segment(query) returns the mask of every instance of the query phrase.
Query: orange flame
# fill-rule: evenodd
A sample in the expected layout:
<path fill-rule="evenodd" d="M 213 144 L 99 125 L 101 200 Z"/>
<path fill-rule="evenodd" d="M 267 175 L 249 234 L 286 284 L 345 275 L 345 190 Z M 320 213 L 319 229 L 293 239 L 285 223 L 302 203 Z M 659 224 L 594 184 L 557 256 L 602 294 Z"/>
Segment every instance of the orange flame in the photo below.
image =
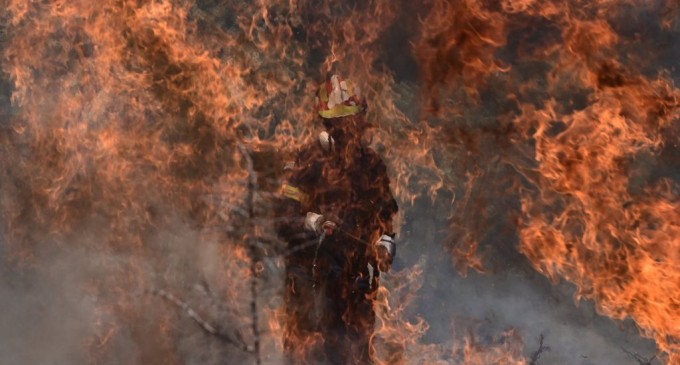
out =
<path fill-rule="evenodd" d="M 677 151 L 678 90 L 666 74 L 650 76 L 644 55 L 634 52 L 640 40 L 626 36 L 615 26 L 620 4 L 659 12 L 660 30 L 678 31 L 677 1 L 658 5 L 629 0 L 573 1 L 531 0 L 418 2 L 425 15 L 417 22 L 408 5 L 386 0 L 359 2 L 354 7 L 329 1 L 194 2 L 189 0 L 26 1 L 0 0 L 2 69 L 13 85 L 7 128 L 2 130 L 2 215 L 9 251 L 14 261 L 38 266 L 44 246 L 79 247 L 96 258 L 100 271 L 87 282 L 85 292 L 98 300 L 96 332 L 86 343 L 94 363 L 113 356 L 126 333 L 137 341 L 158 336 L 149 346 L 133 356 L 139 362 L 180 363 L 176 342 L 183 331 L 173 326 L 173 311 L 153 312 L 153 302 L 138 304 L 137 294 L 157 284 L 186 289 L 186 280 L 206 280 L 233 313 L 227 320 L 247 342 L 248 304 L 242 301 L 251 279 L 266 282 L 267 263 L 250 266 L 255 259 L 242 242 L 272 234 L 264 226 L 245 233 L 240 223 L 250 173 L 239 146 L 273 161 L 310 142 L 315 135 L 313 98 L 316 82 L 329 72 L 340 71 L 357 80 L 370 103 L 367 118 L 375 127 L 370 143 L 387 160 L 395 192 L 405 206 L 426 195 L 433 201 L 452 194 L 452 230 L 463 233 L 453 250 L 460 267 L 486 271 L 478 249 L 490 231 L 486 223 L 497 218 L 490 207 L 495 200 L 512 195 L 518 199 L 519 248 L 536 270 L 556 281 L 563 278 L 579 285 L 578 297 L 595 300 L 601 313 L 615 319 L 632 318 L 646 335 L 654 338 L 669 365 L 680 361 L 680 302 L 671 293 L 680 292 L 680 211 L 675 180 L 665 179 L 651 184 L 635 161 L 664 149 Z M 526 363 L 518 333 L 510 330 L 488 345 L 470 335 L 448 347 L 419 343 L 428 323 L 407 317 L 406 309 L 418 289 L 422 267 L 398 274 L 392 287 L 381 288 L 374 304 L 380 320 L 373 337 L 373 356 L 377 363 Z M 402 56 L 413 57 L 421 73 L 422 90 L 398 78 L 384 64 L 383 40 L 406 18 L 417 35 Z M 275 191 L 277 171 L 259 174 L 255 204 L 267 205 L 267 189 Z M 274 300 L 264 305 L 273 344 L 283 333 Z M 170 268 L 190 266 L 202 264 L 189 279 L 176 276 Z M 323 339 L 311 335 L 300 342 L 300 358 Z M 532 39 L 532 29 L 549 30 L 541 40 Z M 510 169 L 521 173 L 497 180 Z M 264 221 L 268 212 L 256 209 Z"/>

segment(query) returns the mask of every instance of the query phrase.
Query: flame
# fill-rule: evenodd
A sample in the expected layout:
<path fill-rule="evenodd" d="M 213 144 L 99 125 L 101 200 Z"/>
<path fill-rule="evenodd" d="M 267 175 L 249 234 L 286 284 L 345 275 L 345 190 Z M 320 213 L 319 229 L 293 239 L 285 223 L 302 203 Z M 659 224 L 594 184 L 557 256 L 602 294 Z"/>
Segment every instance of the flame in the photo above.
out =
<path fill-rule="evenodd" d="M 636 191 L 631 191 L 633 172 L 629 165 L 631 160 L 645 152 L 651 152 L 663 143 L 659 130 L 672 118 L 665 106 L 668 95 L 677 94 L 676 90 L 670 89 L 663 79 L 650 82 L 637 82 L 626 90 L 602 90 L 596 103 L 581 111 L 565 116 L 557 116 L 546 111 L 529 112 L 521 119 L 536 122 L 536 158 L 540 176 L 537 185 L 541 195 L 525 194 L 521 206 L 525 217 L 521 232 L 522 250 L 538 270 L 554 280 L 562 277 L 579 285 L 578 297 L 595 299 L 602 313 L 616 319 L 633 318 L 647 335 L 655 338 L 660 348 L 668 353 L 670 362 L 675 362 L 678 350 L 673 339 L 679 336 L 677 299 L 666 294 L 679 289 L 678 256 L 677 251 L 680 228 L 677 224 L 679 208 L 668 181 Z M 549 131 L 555 120 L 563 122 L 565 130 L 553 135 Z"/>
<path fill-rule="evenodd" d="M 465 90 L 473 97 L 480 97 L 477 93 L 479 83 L 492 73 L 505 70 L 495 55 L 496 51 L 505 44 L 506 34 L 506 21 L 500 12 L 492 11 L 479 2 L 473 1 L 453 1 L 439 0 L 433 2 L 432 7 L 427 16 L 421 21 L 420 40 L 415 49 L 423 71 L 423 81 L 427 86 L 431 107 L 436 113 L 442 107 L 438 105 L 442 98 L 439 94 L 441 88 L 459 81 L 465 86 Z"/>
<path fill-rule="evenodd" d="M 488 2 L 441 0 L 413 3 L 376 0 L 349 5 L 326 1 L 195 2 L 188 0 L 25 1 L 1 0 L 0 38 L 3 71 L 12 85 L 11 108 L 0 134 L 3 230 L 12 262 L 25 267 L 40 265 L 48 249 L 83 250 L 98 269 L 82 286 L 96 304 L 94 334 L 84 342 L 93 364 L 117 358 L 126 335 L 138 342 L 154 337 L 150 345 L 131 355 L 130 362 L 180 363 L 183 355 L 177 345 L 185 332 L 173 310 L 156 311 L 157 301 L 138 299 L 146 288 L 162 285 L 182 293 L 192 293 L 185 280 L 205 281 L 228 310 L 225 327 L 246 343 L 253 343 L 251 300 L 261 306 L 264 346 L 281 352 L 285 329 L 275 292 L 244 300 L 252 282 L 262 290 L 281 284 L 267 275 L 280 269 L 280 260 L 268 258 L 280 249 L 266 223 L 268 197 L 277 188 L 277 170 L 266 166 L 311 143 L 318 131 L 312 106 L 316 84 L 325 74 L 338 71 L 355 79 L 370 102 L 367 119 L 375 127 L 368 139 L 388 164 L 394 193 L 402 203 L 402 216 L 421 197 L 450 202 L 452 242 L 448 243 L 463 274 L 470 268 L 492 274 L 479 251 L 500 227 L 519 237 L 518 247 L 536 270 L 555 281 L 565 279 L 578 285 L 578 297 L 594 300 L 600 313 L 615 319 L 632 318 L 647 337 L 653 337 L 668 364 L 680 362 L 678 299 L 670 294 L 679 291 L 680 210 L 675 179 L 650 179 L 637 160 L 666 151 L 677 152 L 678 91 L 670 75 L 648 60 L 642 36 L 629 36 L 620 24 L 627 6 L 658 16 L 659 32 L 678 32 L 678 2 L 511 0 Z M 520 335 L 511 329 L 489 341 L 478 341 L 473 333 L 455 336 L 449 345 L 421 343 L 428 323 L 407 313 L 421 284 L 423 269 L 418 265 L 387 280 L 373 302 L 379 321 L 372 338 L 372 354 L 376 363 L 525 363 Z M 385 39 L 400 26 L 416 34 L 399 54 L 417 64 L 419 86 L 401 79 L 387 65 Z M 298 337 L 299 360 L 324 340 L 316 334 Z M 257 177 L 251 217 L 245 206 L 254 169 Z M 179 277 L 171 268 L 194 266 L 201 264 L 188 278 Z M 262 254 L 252 250 L 244 243 L 262 239 Z M 240 147 L 252 153 L 253 169 Z M 202 311 L 216 313 L 208 304 Z M 498 213 L 507 204 L 515 208 Z"/>
<path fill-rule="evenodd" d="M 497 176 L 494 169 L 475 164 L 470 173 L 477 181 L 473 186 L 474 212 L 487 210 L 483 205 L 519 191 L 520 212 L 505 219 L 519 221 L 520 251 L 528 257 L 535 269 L 556 281 L 563 278 L 578 285 L 578 298 L 593 299 L 601 313 L 615 319 L 632 318 L 646 335 L 654 338 L 668 363 L 678 362 L 678 302 L 666 293 L 678 291 L 677 249 L 678 241 L 676 181 L 666 180 L 650 183 L 639 177 L 633 162 L 642 156 L 657 154 L 664 148 L 675 148 L 672 130 L 678 119 L 678 91 L 664 74 L 649 76 L 634 69 L 646 63 L 635 55 L 623 60 L 618 50 L 635 51 L 635 44 L 612 26 L 624 12 L 616 9 L 619 2 L 606 1 L 590 3 L 583 9 L 577 9 L 577 2 L 503 2 L 504 15 L 497 23 L 511 29 L 526 26 L 534 21 L 556 27 L 555 35 L 548 32 L 542 42 L 527 40 L 517 46 L 518 55 L 526 57 L 526 63 L 545 68 L 545 78 L 539 82 L 530 79 L 516 86 L 513 79 L 527 78 L 522 61 L 517 61 L 514 70 L 508 71 L 510 79 L 495 83 L 500 90 L 497 94 L 520 109 L 518 115 L 499 116 L 496 128 L 516 144 L 503 149 L 500 161 L 519 172 L 508 186 L 497 194 L 484 190 L 500 187 L 486 176 Z M 465 232 L 454 246 L 454 252 L 462 262 L 462 268 L 481 267 L 476 252 L 489 229 L 477 230 L 478 223 L 454 214 L 454 229 Z M 484 140 L 477 138 L 468 144 L 477 149 Z M 465 210 L 470 200 L 469 187 L 462 204 Z M 462 128 L 456 126 L 453 131 L 459 142 Z M 467 71 L 460 69 L 452 74 L 463 78 Z M 586 95 L 579 102 L 574 96 L 580 93 Z M 492 167 L 500 160 L 491 156 Z M 650 11 L 658 9 L 635 3 Z M 486 91 L 480 82 L 474 87 Z M 489 226 L 488 215 L 481 215 Z M 477 96 L 477 89 L 467 92 Z"/>

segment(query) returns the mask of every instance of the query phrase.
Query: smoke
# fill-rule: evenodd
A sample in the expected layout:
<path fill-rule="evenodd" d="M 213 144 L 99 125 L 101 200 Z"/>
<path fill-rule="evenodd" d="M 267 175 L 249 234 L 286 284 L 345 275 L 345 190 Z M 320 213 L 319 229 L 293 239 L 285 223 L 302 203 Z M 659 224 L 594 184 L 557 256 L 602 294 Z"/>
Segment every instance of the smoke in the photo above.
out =
<path fill-rule="evenodd" d="M 474 270 L 464 277 L 451 265 L 451 261 L 441 244 L 447 237 L 429 216 L 433 209 L 426 206 L 416 208 L 409 223 L 412 228 L 401 239 L 399 268 L 408 268 L 425 257 L 422 288 L 417 292 L 417 299 L 409 311 L 411 318 L 421 316 L 429 325 L 429 330 L 422 340 L 426 343 L 454 346 L 456 341 L 474 334 L 479 342 L 490 346 L 494 344 L 493 337 L 515 328 L 525 344 L 521 351 L 527 359 L 538 349 L 540 336 L 544 335 L 546 344 L 551 349 L 542 354 L 537 364 L 635 364 L 622 349 L 650 357 L 657 351 L 654 342 L 640 337 L 639 330 L 631 320 L 616 323 L 597 313 L 591 301 L 578 301 L 575 297 L 576 288 L 568 283 L 552 284 L 544 277 L 528 269 L 528 264 L 524 258 L 497 252 L 493 273 L 479 274 Z M 513 237 L 498 235 L 492 239 L 500 241 L 513 240 Z"/>
<path fill-rule="evenodd" d="M 365 84 L 370 118 L 379 128 L 372 142 L 386 160 L 401 207 L 398 262 L 385 280 L 391 306 L 379 335 L 383 348 L 405 352 L 404 363 L 492 363 L 528 363 L 543 333 L 549 349 L 535 364 L 635 364 L 623 349 L 648 357 L 677 347 L 670 322 L 651 316 L 637 282 L 653 288 L 675 288 L 673 280 L 650 280 L 646 274 L 677 258 L 677 222 L 671 221 L 680 179 L 677 73 L 679 14 L 676 2 L 603 1 L 599 2 L 503 1 L 353 2 L 351 7 L 313 1 L 289 2 L 171 1 L 40 2 L 0 0 L 0 49 L 3 55 L 0 82 L 0 221 L 3 231 L 0 289 L 0 362 L 11 364 L 209 364 L 253 362 L 253 354 L 238 347 L 253 344 L 251 303 L 258 302 L 263 363 L 281 364 L 280 324 L 281 260 L 269 226 L 267 189 L 276 185 L 276 171 L 257 170 L 256 219 L 247 216 L 248 164 L 238 146 L 244 146 L 265 169 L 312 140 L 316 132 L 312 107 L 315 81 L 331 70 L 348 73 Z M 222 339 L 201 328 L 187 308 L 221 331 Z M 673 298 L 657 311 L 673 319 Z M 598 239 L 590 240 L 583 227 L 592 227 Z M 591 183 L 601 170 L 609 181 Z M 568 224 L 556 219 L 566 210 Z M 250 296 L 252 279 L 259 295 Z M 254 255 L 253 239 L 262 244 Z"/>
<path fill-rule="evenodd" d="M 0 319 L 1 328 L 0 335 L 0 357 L 3 363 L 12 364 L 62 364 L 87 363 L 87 357 L 83 341 L 96 333 L 96 306 L 93 298 L 83 291 L 85 280 L 94 269 L 88 266 L 82 255 L 73 252 L 68 254 L 62 253 L 53 253 L 48 263 L 36 270 L 24 269 L 14 269 L 3 266 L 0 287 L 0 304 L 3 309 Z"/>
<path fill-rule="evenodd" d="M 217 234 L 198 231 L 177 221 L 173 229 L 165 229 L 149 237 L 146 242 L 148 252 L 141 255 L 136 251 L 102 252 L 99 240 L 101 227 L 81 231 L 71 240 L 49 240 L 49 246 L 35 251 L 31 261 L 41 265 L 4 264 L 0 289 L 3 311 L 0 320 L 2 324 L 0 353 L 4 364 L 63 364 L 86 363 L 111 364 L 129 363 L 160 364 L 176 363 L 191 364 L 220 364 L 225 359 L 247 361 L 252 356 L 205 332 L 180 308 L 151 292 L 158 289 L 169 291 L 199 313 L 202 318 L 226 333 L 232 334 L 247 328 L 249 319 L 240 317 L 250 302 L 244 298 L 248 282 L 243 280 L 249 264 L 232 255 L 225 255 L 225 243 Z M 261 291 L 263 327 L 268 319 L 267 310 L 275 310 L 279 305 L 271 290 L 277 291 L 276 278 L 263 278 Z M 277 359 L 275 343 L 265 343 L 269 359 Z M 4 255 L 4 263 L 15 261 Z"/>

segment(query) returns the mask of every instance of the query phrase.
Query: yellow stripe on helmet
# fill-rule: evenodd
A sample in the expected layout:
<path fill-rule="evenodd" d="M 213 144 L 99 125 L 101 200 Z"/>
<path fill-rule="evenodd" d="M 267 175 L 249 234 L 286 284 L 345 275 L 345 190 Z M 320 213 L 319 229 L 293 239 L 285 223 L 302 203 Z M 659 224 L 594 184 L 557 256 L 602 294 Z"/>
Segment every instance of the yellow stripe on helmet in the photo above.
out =
<path fill-rule="evenodd" d="M 334 75 L 319 87 L 318 95 L 318 110 L 321 117 L 326 119 L 343 117 L 360 113 L 365 107 L 361 97 L 357 94 L 359 90 L 354 83 L 349 80 L 345 80 L 336 75 Z M 329 104 L 330 98 L 335 94 L 329 93 L 329 88 L 332 89 L 340 94 L 335 96 L 342 100 L 333 100 L 333 107 L 329 108 Z"/>
<path fill-rule="evenodd" d="M 347 116 L 356 114 L 361 111 L 361 107 L 357 105 L 350 105 L 340 104 L 328 110 L 319 110 L 319 115 L 324 118 L 335 118 Z"/>

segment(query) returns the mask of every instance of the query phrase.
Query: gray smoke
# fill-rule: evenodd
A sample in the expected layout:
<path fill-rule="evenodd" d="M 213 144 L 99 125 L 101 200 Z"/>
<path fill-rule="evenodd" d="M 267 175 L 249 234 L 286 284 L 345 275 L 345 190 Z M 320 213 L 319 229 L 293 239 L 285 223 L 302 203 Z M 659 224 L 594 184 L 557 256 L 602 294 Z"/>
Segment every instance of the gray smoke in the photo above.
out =
<path fill-rule="evenodd" d="M 96 269 L 87 263 L 86 256 L 79 252 L 49 252 L 50 258 L 44 265 L 37 268 L 13 268 L 2 265 L 0 281 L 0 356 L 0 362 L 4 364 L 71 364 L 88 363 L 84 340 L 96 333 L 95 311 L 97 306 L 84 290 L 88 275 Z"/>
<path fill-rule="evenodd" d="M 148 294 L 150 289 L 166 290 L 185 302 L 205 319 L 247 343 L 253 343 L 249 331 L 249 283 L 238 273 L 248 269 L 248 262 L 225 253 L 225 245 L 231 245 L 219 231 L 206 232 L 177 217 L 174 222 L 147 237 L 142 256 L 137 249 L 100 250 L 107 229 L 100 227 L 85 228 L 69 238 L 32 237 L 46 242 L 33 251 L 31 260 L 17 262 L 4 241 L 0 246 L 0 364 L 59 365 L 96 363 L 101 364 L 235 364 L 252 362 L 252 356 L 206 333 L 178 307 L 159 297 Z M 481 274 L 473 270 L 463 277 L 453 261 L 449 246 L 461 230 L 451 230 L 449 216 L 464 209 L 460 200 L 463 191 L 453 203 L 450 196 L 440 196 L 434 204 L 422 198 L 412 207 L 402 203 L 406 221 L 398 239 L 399 248 L 395 274 L 424 261 L 423 283 L 412 306 L 407 309 L 408 320 L 425 319 L 431 327 L 421 341 L 446 346 L 460 343 L 472 332 L 482 344 L 492 344 L 494 336 L 513 328 L 518 330 L 525 343 L 524 353 L 528 358 L 538 347 L 538 339 L 542 333 L 550 350 L 544 353 L 536 364 L 595 365 L 637 364 L 624 350 L 650 357 L 656 353 L 654 342 L 642 336 L 633 321 L 615 321 L 596 313 L 592 302 L 574 300 L 575 287 L 568 283 L 553 284 L 532 269 L 529 263 L 517 250 L 517 236 L 503 212 L 516 209 L 516 201 L 495 202 L 490 220 L 500 222 L 490 227 L 481 248 L 487 273 Z M 282 267 L 280 257 L 264 260 L 264 274 L 259 279 L 260 328 L 266 328 L 268 320 L 280 305 Z M 664 163 L 649 155 L 647 166 L 654 166 L 640 175 L 646 180 L 669 175 L 678 180 L 676 148 L 663 151 Z M 418 78 L 411 58 L 386 56 L 388 66 L 395 68 L 398 77 L 411 81 Z M 276 336 L 264 332 L 263 359 L 266 364 L 282 364 Z M 665 67 L 672 66 L 680 49 L 677 43 L 679 28 L 661 36 L 672 38 L 659 63 Z M 9 99 L 11 85 L 2 75 L 0 86 L 0 124 L 12 114 Z M 407 36 L 402 29 L 394 29 L 386 53 L 402 52 Z M 660 30 L 653 26 L 651 39 L 659 38 Z M 387 274 L 385 280 L 388 286 L 393 274 Z M 416 111 L 404 110 L 410 115 L 417 115 Z M 130 310 L 121 310 L 117 305 L 124 305 Z"/>
<path fill-rule="evenodd" d="M 604 365 L 637 364 L 622 349 L 648 357 L 653 356 L 657 352 L 653 340 L 642 338 L 635 324 L 628 320 L 623 322 L 614 321 L 595 312 L 593 303 L 586 301 L 577 302 L 574 297 L 575 288 L 568 283 L 552 284 L 544 277 L 531 270 L 527 261 L 510 255 L 496 257 L 501 263 L 494 273 L 482 274 L 473 271 L 463 278 L 451 264 L 450 253 L 442 248 L 447 237 L 446 228 L 431 218 L 435 208 L 421 206 L 408 213 L 411 219 L 401 241 L 399 266 L 406 268 L 416 263 L 423 255 L 426 259 L 423 285 L 411 313 L 425 318 L 430 325 L 430 329 L 423 340 L 429 343 L 450 343 L 461 340 L 470 330 L 478 335 L 478 340 L 482 342 L 511 328 L 517 329 L 524 340 L 525 346 L 524 354 L 527 358 L 538 349 L 540 334 L 545 335 L 545 343 L 551 349 L 542 354 L 536 364 L 579 365 L 600 364 Z M 498 236 L 497 240 L 501 241 L 513 238 Z"/>

